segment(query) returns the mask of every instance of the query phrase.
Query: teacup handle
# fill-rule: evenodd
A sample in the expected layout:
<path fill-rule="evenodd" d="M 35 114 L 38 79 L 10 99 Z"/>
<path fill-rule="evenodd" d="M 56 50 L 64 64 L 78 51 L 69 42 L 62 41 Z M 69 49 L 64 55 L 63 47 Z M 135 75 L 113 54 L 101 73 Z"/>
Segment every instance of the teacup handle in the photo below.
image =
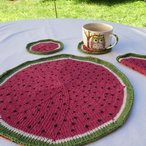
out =
<path fill-rule="evenodd" d="M 119 40 L 118 36 L 115 34 L 111 34 L 115 39 L 115 41 L 113 45 L 111 45 L 105 49 L 110 49 L 114 47 L 118 42 Z"/>

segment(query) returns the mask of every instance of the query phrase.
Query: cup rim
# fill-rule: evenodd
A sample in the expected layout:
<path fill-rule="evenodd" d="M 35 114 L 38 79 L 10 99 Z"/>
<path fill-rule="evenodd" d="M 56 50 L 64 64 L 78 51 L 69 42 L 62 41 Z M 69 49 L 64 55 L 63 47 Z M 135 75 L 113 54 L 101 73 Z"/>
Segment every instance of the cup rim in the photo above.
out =
<path fill-rule="evenodd" d="M 113 26 L 105 23 L 100 23 L 96 22 L 98 23 L 88 23 L 82 26 L 83 29 L 86 30 L 90 31 L 91 32 L 95 32 L 97 33 L 98 32 L 103 33 L 113 31 Z M 98 25 L 102 26 L 101 25 L 106 27 L 110 29 L 104 30 L 106 31 L 101 31 L 97 30 L 97 31 L 96 30 L 92 30 L 88 28 L 90 26 L 92 25 L 96 25 L 94 26 Z"/>

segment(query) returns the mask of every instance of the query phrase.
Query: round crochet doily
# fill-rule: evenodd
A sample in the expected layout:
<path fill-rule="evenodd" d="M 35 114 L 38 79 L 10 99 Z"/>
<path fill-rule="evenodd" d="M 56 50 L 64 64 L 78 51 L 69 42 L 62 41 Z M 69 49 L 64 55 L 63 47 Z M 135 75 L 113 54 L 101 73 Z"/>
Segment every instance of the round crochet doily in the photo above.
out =
<path fill-rule="evenodd" d="M 59 51 L 63 49 L 64 46 L 62 42 L 50 39 L 45 39 L 47 40 L 41 40 L 34 42 L 30 42 L 32 43 L 27 44 L 26 48 L 29 52 L 34 54 L 45 55 L 54 53 Z"/>
<path fill-rule="evenodd" d="M 122 125 L 127 118 L 133 103 L 133 90 L 130 83 L 125 75 L 119 71 L 116 67 L 109 63 L 99 59 L 90 57 L 82 57 L 65 54 L 27 62 L 20 65 L 4 73 L 0 78 L 0 135 L 8 138 L 17 143 L 25 145 L 38 146 L 42 145 L 45 146 L 73 146 L 82 145 L 98 139 L 112 132 Z"/>

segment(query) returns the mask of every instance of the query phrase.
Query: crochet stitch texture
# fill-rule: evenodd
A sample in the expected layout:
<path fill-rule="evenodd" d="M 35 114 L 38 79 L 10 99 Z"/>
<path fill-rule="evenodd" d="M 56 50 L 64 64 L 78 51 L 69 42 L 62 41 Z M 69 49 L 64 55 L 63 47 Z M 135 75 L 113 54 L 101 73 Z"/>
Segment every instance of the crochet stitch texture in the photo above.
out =
<path fill-rule="evenodd" d="M 122 125 L 128 117 L 133 101 L 133 90 L 130 83 L 125 75 L 119 71 L 116 67 L 109 63 L 99 59 L 90 57 L 85 57 L 64 54 L 55 56 L 44 58 L 24 63 L 4 73 L 0 78 L 0 134 L 20 144 L 35 146 L 43 145 L 50 146 L 68 146 L 83 145 L 98 139 L 112 132 Z"/>

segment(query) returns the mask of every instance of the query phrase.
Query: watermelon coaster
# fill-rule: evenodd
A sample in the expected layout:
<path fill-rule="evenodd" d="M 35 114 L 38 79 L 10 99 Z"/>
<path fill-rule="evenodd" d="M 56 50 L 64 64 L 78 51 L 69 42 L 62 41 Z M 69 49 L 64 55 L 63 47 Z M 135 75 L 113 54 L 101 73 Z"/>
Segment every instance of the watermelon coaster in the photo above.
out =
<path fill-rule="evenodd" d="M 104 54 L 109 52 L 113 49 L 112 48 L 99 51 L 94 51 L 89 48 L 86 47 L 83 43 L 83 41 L 82 41 L 78 43 L 78 49 L 82 52 L 88 54 Z"/>
<path fill-rule="evenodd" d="M 44 55 L 51 54 L 59 51 L 63 49 L 64 46 L 62 42 L 50 39 L 45 39 L 47 40 L 41 40 L 34 42 L 30 42 L 32 43 L 27 44 L 26 48 L 30 53 Z"/>
<path fill-rule="evenodd" d="M 59 55 L 26 62 L 4 73 L 0 78 L 0 135 L 6 137 L 19 144 L 35 146 L 74 146 L 83 145 L 96 140 L 112 132 L 123 125 L 129 114 L 133 103 L 133 88 L 125 75 L 119 71 L 116 67 L 109 63 L 99 59 L 90 57 L 83 57 L 65 54 Z"/>
<path fill-rule="evenodd" d="M 133 53 L 129 53 L 127 54 L 121 55 L 117 57 L 117 61 L 122 64 L 134 70 L 139 72 L 140 73 L 144 75 L 146 75 L 146 55 L 135 54 Z"/>

